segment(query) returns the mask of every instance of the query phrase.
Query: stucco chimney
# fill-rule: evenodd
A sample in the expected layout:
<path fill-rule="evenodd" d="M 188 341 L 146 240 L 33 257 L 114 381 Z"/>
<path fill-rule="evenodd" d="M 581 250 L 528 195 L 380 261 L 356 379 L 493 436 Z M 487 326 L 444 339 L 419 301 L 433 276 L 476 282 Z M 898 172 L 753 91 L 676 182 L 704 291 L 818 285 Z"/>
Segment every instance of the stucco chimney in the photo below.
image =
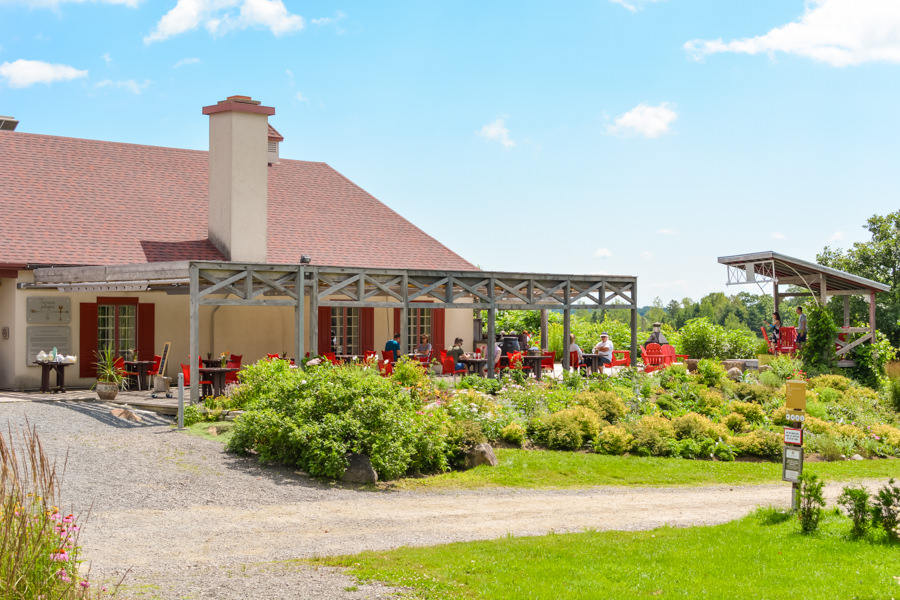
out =
<path fill-rule="evenodd" d="M 274 108 L 266 107 L 246 96 L 231 96 L 215 105 L 203 107 L 203 115 L 210 115 L 209 142 L 209 159 L 208 208 L 209 238 L 229 260 L 237 262 L 267 262 L 267 199 L 268 141 L 269 135 L 268 116 L 276 114 Z"/>

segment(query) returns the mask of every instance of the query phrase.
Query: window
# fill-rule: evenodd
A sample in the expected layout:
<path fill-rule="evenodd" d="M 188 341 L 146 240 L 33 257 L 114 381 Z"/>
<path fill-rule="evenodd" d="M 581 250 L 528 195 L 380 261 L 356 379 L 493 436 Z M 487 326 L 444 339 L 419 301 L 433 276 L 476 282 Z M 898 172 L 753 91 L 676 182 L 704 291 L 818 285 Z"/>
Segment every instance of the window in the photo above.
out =
<path fill-rule="evenodd" d="M 331 307 L 331 351 L 337 354 L 354 355 L 361 354 L 360 345 L 360 309 L 355 307 Z"/>
<path fill-rule="evenodd" d="M 433 319 L 433 309 L 423 308 L 411 308 L 408 312 L 408 330 L 407 349 L 410 351 L 414 350 L 419 344 L 420 340 L 420 335 L 429 335 L 429 343 L 435 348 L 435 341 L 433 337 L 432 325 Z"/>
<path fill-rule="evenodd" d="M 99 304 L 97 308 L 98 325 L 97 340 L 97 346 L 100 351 L 110 348 L 120 356 L 124 355 L 127 350 L 131 350 L 137 348 L 137 304 Z"/>

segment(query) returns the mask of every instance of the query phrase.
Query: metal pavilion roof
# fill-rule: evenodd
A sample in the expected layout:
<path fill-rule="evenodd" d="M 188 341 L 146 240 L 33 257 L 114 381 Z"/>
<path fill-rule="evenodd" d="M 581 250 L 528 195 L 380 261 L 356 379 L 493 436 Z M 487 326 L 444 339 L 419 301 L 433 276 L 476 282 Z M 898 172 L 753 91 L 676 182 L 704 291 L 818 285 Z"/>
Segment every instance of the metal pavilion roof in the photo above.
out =
<path fill-rule="evenodd" d="M 787 284 L 805 287 L 818 294 L 822 292 L 822 284 L 824 280 L 826 291 L 832 293 L 840 291 L 864 294 L 872 292 L 889 292 L 890 286 L 845 272 L 771 251 L 718 257 L 718 262 L 729 267 L 728 283 L 732 284 L 777 282 L 781 284 Z"/>

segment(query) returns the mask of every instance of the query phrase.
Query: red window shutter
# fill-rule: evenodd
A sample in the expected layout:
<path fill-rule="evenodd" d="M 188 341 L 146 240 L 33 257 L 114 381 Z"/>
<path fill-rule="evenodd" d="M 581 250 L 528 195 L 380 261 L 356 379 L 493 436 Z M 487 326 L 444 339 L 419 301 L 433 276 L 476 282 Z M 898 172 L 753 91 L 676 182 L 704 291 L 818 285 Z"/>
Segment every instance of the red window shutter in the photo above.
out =
<path fill-rule="evenodd" d="M 445 309 L 432 309 L 432 333 L 433 341 L 432 346 L 436 354 L 438 354 L 438 350 L 446 349 L 445 336 Z"/>
<path fill-rule="evenodd" d="M 95 354 L 98 346 L 98 303 L 80 303 L 79 348 L 79 377 L 90 378 L 96 377 L 95 363 L 97 359 Z"/>
<path fill-rule="evenodd" d="M 152 303 L 140 303 L 137 308 L 137 342 L 138 356 L 140 360 L 152 360 L 155 353 L 155 305 Z"/>
<path fill-rule="evenodd" d="M 332 347 L 331 342 L 332 337 L 331 322 L 331 307 L 319 307 L 318 322 L 318 354 L 321 355 L 326 352 L 330 352 Z"/>
<path fill-rule="evenodd" d="M 393 333 L 400 335 L 401 331 L 402 309 L 398 308 L 394 308 L 394 329 Z"/>
<path fill-rule="evenodd" d="M 360 310 L 360 344 L 362 352 L 375 350 L 374 327 L 374 307 L 362 307 Z"/>

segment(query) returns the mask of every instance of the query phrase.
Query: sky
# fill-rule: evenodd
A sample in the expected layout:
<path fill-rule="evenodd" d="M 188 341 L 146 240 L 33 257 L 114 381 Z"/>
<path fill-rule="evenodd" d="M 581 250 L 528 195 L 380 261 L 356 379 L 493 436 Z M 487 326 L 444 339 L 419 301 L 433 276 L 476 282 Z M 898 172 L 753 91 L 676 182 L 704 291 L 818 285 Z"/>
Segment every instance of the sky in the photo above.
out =
<path fill-rule="evenodd" d="M 813 262 L 825 246 L 844 248 L 870 238 L 863 227 L 869 216 L 897 211 L 900 179 L 900 1 L 884 0 L 579 0 L 562 3 L 520 1 L 315 2 L 263 0 L 0 0 L 0 114 L 19 118 L 21 132 L 208 150 L 208 121 L 200 109 L 234 94 L 248 95 L 277 110 L 270 122 L 284 137 L 281 158 L 324 161 L 471 262 L 487 270 L 638 276 L 638 304 L 702 296 L 713 291 L 758 293 L 758 287 L 726 287 L 726 271 L 716 257 L 771 250 Z"/>

